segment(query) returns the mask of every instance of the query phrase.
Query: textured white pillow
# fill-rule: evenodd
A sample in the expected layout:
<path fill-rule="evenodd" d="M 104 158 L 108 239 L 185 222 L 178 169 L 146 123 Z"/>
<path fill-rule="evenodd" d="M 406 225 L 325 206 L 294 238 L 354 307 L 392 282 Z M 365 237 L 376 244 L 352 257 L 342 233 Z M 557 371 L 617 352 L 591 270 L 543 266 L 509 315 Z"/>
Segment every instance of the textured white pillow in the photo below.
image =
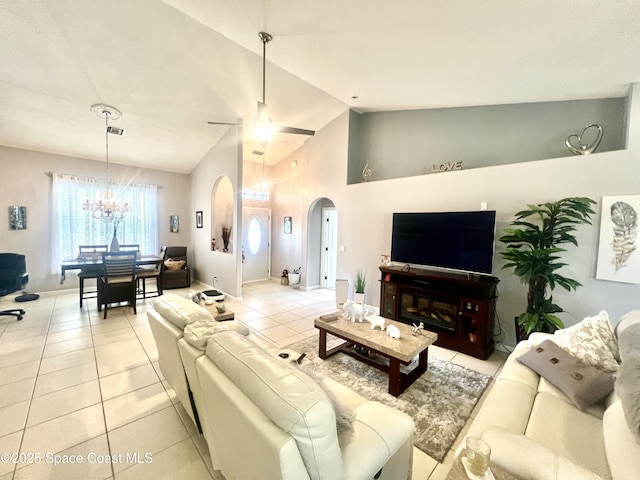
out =
<path fill-rule="evenodd" d="M 567 328 L 556 331 L 552 340 L 562 348 L 585 364 L 596 367 L 608 372 L 615 372 L 618 368 L 619 351 L 612 327 L 606 311 L 601 311 L 598 315 L 587 317 L 577 324 Z"/>

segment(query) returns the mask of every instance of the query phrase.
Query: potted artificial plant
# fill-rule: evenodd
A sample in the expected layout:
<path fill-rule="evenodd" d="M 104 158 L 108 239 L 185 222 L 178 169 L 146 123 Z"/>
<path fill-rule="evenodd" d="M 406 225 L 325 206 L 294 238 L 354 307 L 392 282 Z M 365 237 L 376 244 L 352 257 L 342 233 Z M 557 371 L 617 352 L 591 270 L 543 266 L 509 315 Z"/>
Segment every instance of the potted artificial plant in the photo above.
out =
<path fill-rule="evenodd" d="M 364 304 L 365 299 L 366 273 L 359 269 L 356 275 L 354 299 L 354 303 Z"/>
<path fill-rule="evenodd" d="M 502 269 L 513 269 L 514 274 L 528 287 L 526 311 L 520 314 L 516 319 L 517 341 L 526 338 L 533 331 L 552 332 L 565 326 L 556 314 L 564 311 L 561 307 L 553 303 L 552 292 L 558 285 L 569 291 L 577 289 L 582 284 L 559 273 L 559 269 L 567 264 L 560 262 L 560 253 L 567 250 L 558 246 L 569 242 L 578 246 L 574 233 L 577 225 L 591 224 L 590 215 L 595 214 L 591 207 L 596 202 L 586 197 L 570 197 L 551 203 L 528 205 L 528 209 L 516 213 L 516 219 L 498 240 L 506 245 L 506 250 L 500 254 L 507 262 Z"/>
<path fill-rule="evenodd" d="M 291 285 L 299 285 L 300 281 L 301 271 L 301 267 L 299 267 L 290 272 L 287 274 L 289 283 Z"/>

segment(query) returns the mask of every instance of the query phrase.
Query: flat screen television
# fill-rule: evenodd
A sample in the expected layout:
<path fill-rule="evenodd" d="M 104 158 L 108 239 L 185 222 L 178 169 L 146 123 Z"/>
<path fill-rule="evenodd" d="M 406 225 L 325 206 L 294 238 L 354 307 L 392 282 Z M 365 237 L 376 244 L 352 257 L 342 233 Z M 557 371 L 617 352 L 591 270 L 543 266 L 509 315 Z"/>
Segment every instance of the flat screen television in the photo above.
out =
<path fill-rule="evenodd" d="M 414 264 L 479 273 L 490 274 L 492 270 L 495 226 L 495 211 L 473 211 L 469 212 L 393 213 L 391 260 L 398 263 Z"/>

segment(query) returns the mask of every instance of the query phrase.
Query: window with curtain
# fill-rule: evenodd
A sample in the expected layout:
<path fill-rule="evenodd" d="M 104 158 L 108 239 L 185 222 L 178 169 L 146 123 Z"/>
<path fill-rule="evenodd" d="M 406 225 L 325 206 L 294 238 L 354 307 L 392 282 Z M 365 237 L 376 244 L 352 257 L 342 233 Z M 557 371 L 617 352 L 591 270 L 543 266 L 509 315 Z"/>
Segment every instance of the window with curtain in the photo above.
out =
<path fill-rule="evenodd" d="M 117 225 L 113 222 L 93 218 L 92 213 L 83 209 L 83 205 L 87 200 L 94 201 L 107 189 L 106 181 L 61 174 L 52 174 L 52 195 L 53 201 L 52 230 L 52 273 L 59 271 L 60 263 L 63 259 L 77 257 L 80 245 L 110 244 L 115 233 L 120 244 L 139 244 L 142 254 L 155 253 L 159 251 L 157 235 L 158 229 L 158 185 L 129 184 L 125 187 L 111 182 L 110 188 L 115 194 L 119 202 L 127 201 L 132 208 Z"/>

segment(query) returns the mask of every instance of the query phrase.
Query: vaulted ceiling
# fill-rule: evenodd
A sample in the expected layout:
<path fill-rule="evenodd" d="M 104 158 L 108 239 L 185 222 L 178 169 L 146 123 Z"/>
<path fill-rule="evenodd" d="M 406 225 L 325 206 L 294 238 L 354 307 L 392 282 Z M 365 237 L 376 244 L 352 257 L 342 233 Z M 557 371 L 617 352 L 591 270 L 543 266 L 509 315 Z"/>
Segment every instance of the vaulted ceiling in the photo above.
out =
<path fill-rule="evenodd" d="M 35 2 L 0 0 L 0 145 L 100 160 L 104 160 L 103 121 L 88 110 L 93 103 L 105 103 L 120 109 L 124 115 L 111 123 L 127 130 L 126 136 L 110 138 L 110 161 L 188 174 L 230 127 L 209 125 L 206 121 L 253 122 L 257 102 L 262 96 L 262 44 L 256 33 L 267 30 L 275 38 L 267 46 L 266 104 L 275 123 L 318 130 L 349 108 L 365 111 L 399 110 L 550 101 L 625 96 L 629 84 L 640 80 L 640 3 L 636 0 L 450 0 L 445 2 L 430 0 L 111 0 L 106 2 L 67 0 L 42 0 Z M 267 162 L 273 164 L 303 144 L 310 137 L 278 133 L 267 149 Z M 248 161 L 259 144 L 245 128 L 245 150 Z"/>

